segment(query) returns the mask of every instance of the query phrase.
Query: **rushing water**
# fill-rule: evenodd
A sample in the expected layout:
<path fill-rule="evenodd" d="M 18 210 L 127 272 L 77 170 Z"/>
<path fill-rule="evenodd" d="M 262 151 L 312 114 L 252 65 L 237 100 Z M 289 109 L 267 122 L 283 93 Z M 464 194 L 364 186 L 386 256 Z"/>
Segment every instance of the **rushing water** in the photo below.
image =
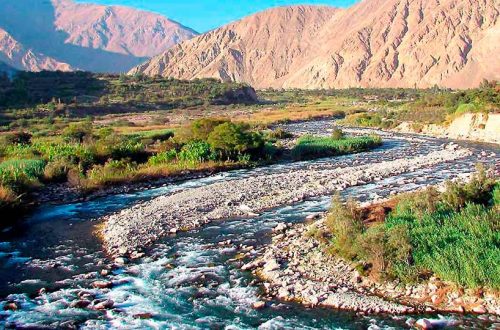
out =
<path fill-rule="evenodd" d="M 280 222 L 301 222 L 308 214 L 326 211 L 329 205 L 330 195 L 269 211 L 253 219 L 235 219 L 214 223 L 199 229 L 164 239 L 149 250 L 146 258 L 121 268 L 113 268 L 111 279 L 115 284 L 112 289 L 96 290 L 89 285 L 101 276 L 99 271 L 110 268 L 110 262 L 101 251 L 99 242 L 92 233 L 99 217 L 160 195 L 222 181 L 233 180 L 262 173 L 274 173 L 319 166 L 345 167 L 424 154 L 442 147 L 443 141 L 427 138 L 412 138 L 397 136 L 386 136 L 384 146 L 369 153 L 298 163 L 278 164 L 261 168 L 233 171 L 209 177 L 127 194 L 106 196 L 92 201 L 63 205 L 47 205 L 41 207 L 21 225 L 0 234 L 0 301 L 16 301 L 21 307 L 18 311 L 0 311 L 0 327 L 94 328 L 145 328 L 278 329 L 405 328 L 408 317 L 366 316 L 332 310 L 310 309 L 290 303 L 271 302 L 267 308 L 257 311 L 250 306 L 259 299 L 260 288 L 249 272 L 240 271 L 241 262 L 236 258 L 244 245 L 252 255 L 258 247 L 270 241 L 270 230 Z M 364 200 L 371 200 L 455 178 L 474 170 L 474 164 L 481 161 L 494 166 L 498 163 L 498 150 L 495 146 L 463 143 L 474 151 L 474 156 L 449 163 L 445 163 L 348 189 L 341 193 Z M 113 309 L 102 312 L 68 307 L 82 290 L 101 298 L 111 299 L 116 303 Z M 287 125 L 287 129 L 302 133 L 326 132 L 327 121 Z M 493 326 L 487 322 L 471 316 L 462 316 L 464 327 L 471 328 Z M 41 288 L 46 288 L 45 293 L 37 294 Z"/>

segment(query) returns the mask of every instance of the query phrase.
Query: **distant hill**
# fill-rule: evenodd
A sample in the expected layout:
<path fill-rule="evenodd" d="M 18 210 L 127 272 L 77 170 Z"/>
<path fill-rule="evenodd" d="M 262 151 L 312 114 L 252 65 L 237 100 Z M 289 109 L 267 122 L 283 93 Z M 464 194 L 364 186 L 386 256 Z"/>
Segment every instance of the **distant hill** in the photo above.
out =
<path fill-rule="evenodd" d="M 77 69 L 98 72 L 126 72 L 134 66 L 168 49 L 178 43 L 196 36 L 196 32 L 160 15 L 124 7 L 76 3 L 70 0 L 0 0 L 0 60 L 18 69 L 29 71 L 54 70 L 68 71 Z"/>
<path fill-rule="evenodd" d="M 359 87 L 428 87 L 436 85 L 454 88 L 476 87 L 484 78 L 500 80 L 500 29 L 498 0 L 363 0 L 348 9 L 313 6 L 298 6 L 274 8 L 248 17 L 179 44 L 131 70 L 131 74 L 140 73 L 185 79 L 209 77 L 248 83 L 257 88 L 336 88 Z"/>
<path fill-rule="evenodd" d="M 150 111 L 154 109 L 166 110 L 176 108 L 183 108 L 208 104 L 218 105 L 237 104 L 250 104 L 257 103 L 258 99 L 254 89 L 246 85 L 237 83 L 225 83 L 212 79 L 203 79 L 192 81 L 183 81 L 169 78 L 138 76 L 131 77 L 122 75 L 98 74 L 80 71 L 74 72 L 58 72 L 44 71 L 42 72 L 20 72 L 15 75 L 14 79 L 5 81 L 0 78 L 0 109 L 8 107 L 15 108 L 33 107 L 37 105 L 47 105 L 55 111 L 71 116 L 84 116 L 92 114 L 120 113 L 134 111 Z"/>

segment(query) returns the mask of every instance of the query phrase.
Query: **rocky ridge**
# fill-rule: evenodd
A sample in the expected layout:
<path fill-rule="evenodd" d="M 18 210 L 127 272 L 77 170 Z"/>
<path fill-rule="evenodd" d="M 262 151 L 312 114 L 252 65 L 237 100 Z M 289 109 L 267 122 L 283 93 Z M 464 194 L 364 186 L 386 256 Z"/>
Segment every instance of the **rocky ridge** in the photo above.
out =
<path fill-rule="evenodd" d="M 168 76 L 185 79 L 212 77 L 230 81 L 246 82 L 257 88 L 312 88 L 387 87 L 416 87 L 423 88 L 437 85 L 455 88 L 477 87 L 483 78 L 500 80 L 500 60 L 496 55 L 500 50 L 497 42 L 500 31 L 498 3 L 494 0 L 467 1 L 463 0 L 364 0 L 347 9 L 338 9 L 330 7 L 300 6 L 274 8 L 248 17 L 180 44 L 134 69 L 130 72 Z"/>

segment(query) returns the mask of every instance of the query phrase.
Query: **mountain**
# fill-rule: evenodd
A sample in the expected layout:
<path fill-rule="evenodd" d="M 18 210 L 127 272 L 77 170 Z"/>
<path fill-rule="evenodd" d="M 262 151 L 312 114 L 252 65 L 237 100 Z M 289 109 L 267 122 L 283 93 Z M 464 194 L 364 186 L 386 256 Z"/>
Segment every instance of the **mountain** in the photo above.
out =
<path fill-rule="evenodd" d="M 40 53 L 35 52 L 31 49 L 27 49 L 4 30 L 0 28 L 0 60 L 5 65 L 9 64 L 9 66 L 21 69 L 32 71 L 50 70 L 54 71 L 58 70 L 63 71 L 68 71 L 73 70 L 69 64 L 60 62 L 52 58 L 46 56 Z"/>
<path fill-rule="evenodd" d="M 131 74 L 139 73 L 168 76 L 185 79 L 209 77 L 248 83 L 257 88 L 336 88 L 359 87 L 427 87 L 437 85 L 458 88 L 476 87 L 483 78 L 500 80 L 500 42 L 499 10 L 497 0 L 364 0 L 347 9 L 309 6 L 280 7 L 259 13 L 179 44 L 131 70 Z"/>
<path fill-rule="evenodd" d="M 12 67 L 8 65 L 3 62 L 0 61 L 0 78 L 2 74 L 5 73 L 8 75 L 6 76 L 11 76 L 17 72 L 17 70 Z M 0 82 L 0 85 L 2 85 L 2 82 Z"/>
<path fill-rule="evenodd" d="M 136 65 L 180 42 L 196 36 L 196 32 L 160 15 L 125 7 L 75 3 L 70 0 L 24 0 L 20 1 L 0 0 L 0 60 L 16 68 L 30 71 L 51 70 L 60 70 L 64 71 L 78 69 L 97 72 L 126 72 Z"/>

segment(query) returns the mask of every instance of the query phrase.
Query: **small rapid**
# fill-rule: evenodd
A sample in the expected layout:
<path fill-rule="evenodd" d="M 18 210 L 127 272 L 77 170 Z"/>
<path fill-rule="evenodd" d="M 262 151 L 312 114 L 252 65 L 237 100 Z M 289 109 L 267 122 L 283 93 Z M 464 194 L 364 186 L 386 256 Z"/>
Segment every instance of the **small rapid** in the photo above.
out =
<path fill-rule="evenodd" d="M 240 269 L 244 262 L 258 253 L 259 248 L 270 241 L 269 233 L 277 224 L 302 222 L 308 215 L 324 212 L 329 208 L 331 196 L 325 196 L 269 210 L 251 219 L 232 219 L 212 223 L 198 229 L 165 238 L 153 245 L 144 258 L 119 267 L 111 267 L 111 262 L 102 251 L 100 242 L 93 233 L 102 216 L 153 198 L 218 182 L 228 182 L 262 173 L 285 173 L 299 169 L 321 167 L 345 167 L 425 154 L 440 149 L 446 141 L 436 139 L 377 132 L 384 135 L 384 146 L 372 152 L 305 162 L 277 164 L 258 168 L 232 171 L 208 177 L 126 194 L 108 196 L 85 202 L 63 205 L 45 205 L 39 208 L 22 224 L 0 234 L 0 298 L 2 306 L 13 301 L 21 307 L 17 310 L 0 311 L 0 327 L 77 328 L 89 329 L 104 328 L 142 329 L 146 328 L 217 329 L 303 329 L 408 328 L 407 321 L 413 316 L 395 317 L 388 315 L 367 316 L 341 311 L 306 308 L 297 304 L 272 301 L 262 310 L 254 310 L 251 305 L 259 300 L 261 291 L 259 284 L 249 273 Z M 345 189 L 341 195 L 358 198 L 362 201 L 385 198 L 393 194 L 416 189 L 466 175 L 474 171 L 476 162 L 482 162 L 490 166 L 498 166 L 498 147 L 471 143 L 458 143 L 474 151 L 472 156 Z M 286 125 L 286 129 L 296 133 L 310 133 L 327 132 L 331 124 L 327 120 Z M 85 295 L 100 300 L 113 300 L 114 308 L 97 311 L 86 308 L 76 308 L 71 305 Z M 460 316 L 465 327 L 489 327 L 492 323 L 473 316 Z M 114 284 L 109 289 L 95 289 L 91 284 L 104 277 Z"/>

